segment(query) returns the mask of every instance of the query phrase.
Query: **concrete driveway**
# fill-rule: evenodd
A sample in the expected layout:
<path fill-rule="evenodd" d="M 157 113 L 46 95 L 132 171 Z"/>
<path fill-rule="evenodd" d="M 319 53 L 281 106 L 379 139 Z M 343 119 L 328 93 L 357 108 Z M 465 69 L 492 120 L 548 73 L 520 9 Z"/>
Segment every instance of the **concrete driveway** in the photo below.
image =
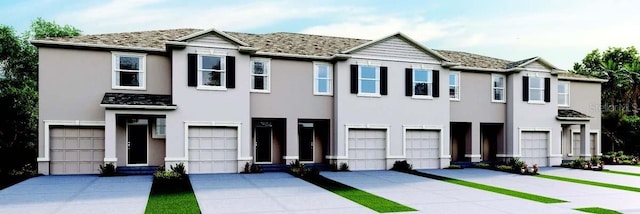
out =
<path fill-rule="evenodd" d="M 640 204 L 631 201 L 640 197 L 640 193 L 613 189 L 553 180 L 531 176 L 526 176 L 495 171 L 482 169 L 444 170 L 418 170 L 423 172 L 484 184 L 495 186 L 518 191 L 550 197 L 568 201 L 570 203 L 561 203 L 549 205 L 554 206 L 570 208 L 595 207 L 600 207 L 620 211 L 624 213 L 636 213 L 640 212 Z M 583 173 L 593 173 L 594 176 L 609 176 L 611 183 L 620 176 L 626 176 L 606 173 L 558 168 L 549 168 L 541 168 L 540 173 L 545 174 L 559 170 L 563 173 L 562 177 L 578 178 L 583 179 Z M 581 176 L 571 176 L 572 173 L 578 174 Z M 630 179 L 635 179 L 634 176 L 627 176 Z M 553 173 L 555 175 L 560 175 L 560 173 Z"/>
<path fill-rule="evenodd" d="M 620 171 L 628 172 L 633 173 L 640 173 L 640 166 L 621 165 L 605 165 L 605 169 Z"/>
<path fill-rule="evenodd" d="M 264 173 L 260 174 L 220 174 L 190 175 L 190 179 L 202 213 L 350 213 L 376 213 L 369 209 L 314 185 L 285 173 Z"/>
<path fill-rule="evenodd" d="M 0 191 L 0 213 L 14 213 L 18 214 L 39 213 L 144 213 L 152 182 L 152 176 L 99 177 L 94 175 L 85 175 L 83 176 L 42 176 L 29 179 Z"/>
<path fill-rule="evenodd" d="M 572 209 L 545 204 L 475 189 L 426 178 L 393 171 L 356 171 L 352 172 L 322 172 L 323 176 L 337 181 L 400 203 L 404 204 L 417 209 L 422 213 L 574 213 Z M 449 170 L 452 172 L 457 172 L 462 170 Z"/>

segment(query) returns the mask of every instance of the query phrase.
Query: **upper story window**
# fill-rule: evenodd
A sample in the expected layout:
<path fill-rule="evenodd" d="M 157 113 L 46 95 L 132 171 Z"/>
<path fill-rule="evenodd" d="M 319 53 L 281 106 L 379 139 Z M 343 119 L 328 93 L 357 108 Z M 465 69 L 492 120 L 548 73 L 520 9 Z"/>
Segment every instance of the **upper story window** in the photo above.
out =
<path fill-rule="evenodd" d="M 538 103 L 542 104 L 546 102 L 550 102 L 550 96 L 551 98 L 550 89 L 550 78 L 546 78 L 537 76 L 523 76 L 523 101 L 527 101 L 530 103 Z"/>
<path fill-rule="evenodd" d="M 433 94 L 433 84 L 432 71 L 430 70 L 414 69 L 413 72 L 413 95 L 416 96 L 426 96 L 431 97 Z"/>
<path fill-rule="evenodd" d="M 359 87 L 358 94 L 367 95 L 380 95 L 380 68 L 376 66 L 367 66 L 361 65 L 359 66 L 358 83 Z"/>
<path fill-rule="evenodd" d="M 450 72 L 449 75 L 449 94 L 450 100 L 460 100 L 460 73 L 458 72 Z"/>
<path fill-rule="evenodd" d="M 569 91 L 570 89 L 569 82 L 558 82 L 558 105 L 561 106 L 568 107 L 570 102 L 570 96 Z"/>
<path fill-rule="evenodd" d="M 506 100 L 506 89 L 505 85 L 506 85 L 505 81 L 505 77 L 504 75 L 492 74 L 492 102 L 505 102 Z"/>
<path fill-rule="evenodd" d="M 333 76 L 332 65 L 328 63 L 323 63 L 317 62 L 313 64 L 314 68 L 314 80 L 313 89 L 315 95 L 333 95 Z"/>
<path fill-rule="evenodd" d="M 226 89 L 226 82 L 225 61 L 225 57 L 216 55 L 198 55 L 198 73 L 197 71 L 198 79 L 198 88 L 207 89 Z"/>
<path fill-rule="evenodd" d="M 544 78 L 540 77 L 529 77 L 529 101 L 534 102 L 544 102 Z"/>
<path fill-rule="evenodd" d="M 270 60 L 262 58 L 252 58 L 251 63 L 251 92 L 270 92 Z"/>
<path fill-rule="evenodd" d="M 144 90 L 146 89 L 146 73 L 145 64 L 146 54 L 128 53 L 122 53 L 114 52 L 112 55 L 112 69 L 113 67 L 112 76 L 112 89 L 121 89 Z"/>

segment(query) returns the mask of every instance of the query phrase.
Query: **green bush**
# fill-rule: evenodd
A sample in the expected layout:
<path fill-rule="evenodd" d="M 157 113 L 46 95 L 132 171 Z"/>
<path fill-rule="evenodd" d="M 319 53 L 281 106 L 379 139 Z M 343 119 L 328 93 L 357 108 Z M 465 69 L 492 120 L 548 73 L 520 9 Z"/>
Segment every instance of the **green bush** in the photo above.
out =
<path fill-rule="evenodd" d="M 259 165 L 247 162 L 246 162 L 244 166 L 244 168 L 242 173 L 262 173 L 262 167 Z"/>
<path fill-rule="evenodd" d="M 178 164 L 170 166 L 171 171 L 176 173 L 183 177 L 185 177 L 187 176 L 186 169 L 184 165 L 184 163 L 178 163 Z"/>
<path fill-rule="evenodd" d="M 345 162 L 341 163 L 340 166 L 339 171 L 349 171 L 349 167 L 347 163 Z"/>
<path fill-rule="evenodd" d="M 585 164 L 586 164 L 585 160 L 581 157 L 578 158 L 572 161 L 572 163 L 571 167 L 575 169 L 580 169 L 584 168 Z"/>
<path fill-rule="evenodd" d="M 473 166 L 477 168 L 481 168 L 486 169 L 491 168 L 491 165 L 486 163 L 475 163 Z"/>
<path fill-rule="evenodd" d="M 405 160 L 401 161 L 395 161 L 392 168 L 390 169 L 392 170 L 404 172 L 408 172 L 412 170 L 412 165 L 410 164 Z"/>
<path fill-rule="evenodd" d="M 517 172 L 519 173 L 522 168 L 523 168 L 526 163 L 525 162 L 520 160 L 518 157 L 515 157 L 510 159 L 507 165 L 510 165 L 512 170 L 512 171 Z"/>
<path fill-rule="evenodd" d="M 164 166 L 160 166 L 154 173 L 154 179 L 156 179 L 160 182 L 175 182 L 188 180 L 188 175 L 186 174 L 186 170 L 184 164 L 182 163 L 178 163 L 178 164 L 170 166 L 170 170 L 166 170 Z"/>
<path fill-rule="evenodd" d="M 511 172 L 513 171 L 513 167 L 509 165 L 498 165 L 496 168 L 501 171 Z"/>
<path fill-rule="evenodd" d="M 114 163 L 110 162 L 102 165 L 99 165 L 99 168 L 100 176 L 106 176 L 104 177 L 110 176 L 114 176 L 116 173 L 116 168 Z"/>
<path fill-rule="evenodd" d="M 463 167 L 459 165 L 452 165 L 454 164 L 450 165 L 444 168 L 445 169 L 463 169 Z"/>
<path fill-rule="evenodd" d="M 571 168 L 572 166 L 573 161 L 569 162 L 565 162 L 561 163 L 561 165 L 559 166 L 566 168 Z"/>

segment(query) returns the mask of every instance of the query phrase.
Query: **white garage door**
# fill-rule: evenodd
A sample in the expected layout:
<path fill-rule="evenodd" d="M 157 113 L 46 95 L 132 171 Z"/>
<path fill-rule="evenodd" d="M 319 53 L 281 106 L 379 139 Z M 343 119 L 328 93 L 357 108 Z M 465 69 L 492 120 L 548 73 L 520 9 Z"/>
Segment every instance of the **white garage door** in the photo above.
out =
<path fill-rule="evenodd" d="M 549 136 L 548 132 L 540 131 L 523 131 L 521 138 L 521 147 L 522 155 L 520 159 L 529 165 L 538 164 L 538 166 L 547 166 L 548 149 L 548 142 Z"/>
<path fill-rule="evenodd" d="M 573 153 L 574 157 L 578 157 L 582 155 L 581 154 L 580 150 L 581 146 L 580 142 L 581 140 L 580 134 L 579 132 L 573 134 Z M 591 148 L 590 146 L 591 150 L 590 152 L 592 156 L 596 156 L 597 154 L 597 147 L 598 139 L 597 141 L 598 136 L 597 133 L 591 133 L 590 136 Z"/>
<path fill-rule="evenodd" d="M 237 128 L 219 127 L 190 127 L 188 135 L 189 155 L 188 173 L 234 173 L 238 172 L 237 159 Z"/>
<path fill-rule="evenodd" d="M 349 162 L 349 168 L 352 170 L 382 170 L 386 169 L 386 131 L 379 129 L 350 129 L 348 135 L 349 150 L 348 154 Z"/>
<path fill-rule="evenodd" d="M 51 159 L 50 166 L 50 174 L 95 174 L 99 173 L 98 168 L 104 161 L 104 127 L 54 127 L 50 129 L 50 155 Z"/>
<path fill-rule="evenodd" d="M 414 169 L 431 169 L 440 167 L 439 161 L 440 141 L 440 132 L 432 130 L 407 130 L 406 135 L 406 157 L 408 162 L 412 164 Z"/>

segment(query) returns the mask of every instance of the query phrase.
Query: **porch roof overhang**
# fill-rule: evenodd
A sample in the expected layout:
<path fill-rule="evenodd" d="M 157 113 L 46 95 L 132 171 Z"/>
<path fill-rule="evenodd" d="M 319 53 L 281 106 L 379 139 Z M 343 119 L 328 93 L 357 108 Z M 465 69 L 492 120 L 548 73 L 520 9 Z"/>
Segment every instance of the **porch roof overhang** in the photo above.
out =
<path fill-rule="evenodd" d="M 562 121 L 585 122 L 586 122 L 590 121 L 591 117 L 578 111 L 571 109 L 558 109 L 558 114 L 556 117 L 557 120 Z"/>
<path fill-rule="evenodd" d="M 172 100 L 171 95 L 145 94 L 123 93 L 105 93 L 105 94 L 99 106 L 109 109 L 130 109 L 153 110 L 173 110 L 177 109 L 177 105 L 172 104 Z"/>

